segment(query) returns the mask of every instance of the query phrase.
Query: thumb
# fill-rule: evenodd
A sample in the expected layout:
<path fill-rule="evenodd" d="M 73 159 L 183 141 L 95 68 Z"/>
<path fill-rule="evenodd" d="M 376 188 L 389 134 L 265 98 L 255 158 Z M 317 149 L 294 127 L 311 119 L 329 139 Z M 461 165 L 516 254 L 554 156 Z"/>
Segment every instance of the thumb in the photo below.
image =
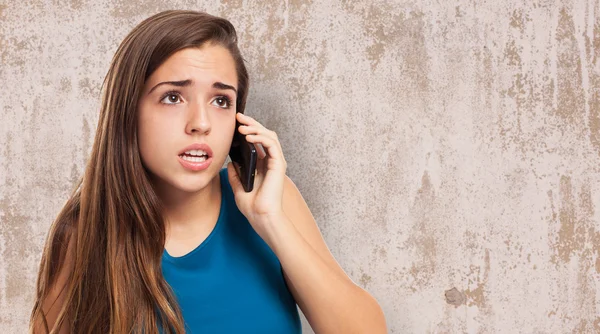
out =
<path fill-rule="evenodd" d="M 229 162 L 227 166 L 228 176 L 229 182 L 232 188 L 234 194 L 238 194 L 240 192 L 244 192 L 243 186 L 235 168 L 232 162 Z"/>

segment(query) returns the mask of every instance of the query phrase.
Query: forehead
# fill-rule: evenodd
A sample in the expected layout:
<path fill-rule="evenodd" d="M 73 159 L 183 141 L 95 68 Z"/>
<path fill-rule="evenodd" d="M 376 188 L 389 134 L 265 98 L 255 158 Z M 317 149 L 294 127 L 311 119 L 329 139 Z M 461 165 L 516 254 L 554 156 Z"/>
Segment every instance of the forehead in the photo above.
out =
<path fill-rule="evenodd" d="M 146 90 L 163 81 L 171 81 L 191 79 L 196 84 L 202 86 L 211 86 L 215 82 L 221 82 L 233 86 L 237 88 L 237 76 L 235 62 L 230 52 L 224 46 L 213 44 L 204 44 L 203 46 L 183 49 L 178 51 L 169 57 L 164 63 L 159 66 L 149 78 L 146 84 Z"/>

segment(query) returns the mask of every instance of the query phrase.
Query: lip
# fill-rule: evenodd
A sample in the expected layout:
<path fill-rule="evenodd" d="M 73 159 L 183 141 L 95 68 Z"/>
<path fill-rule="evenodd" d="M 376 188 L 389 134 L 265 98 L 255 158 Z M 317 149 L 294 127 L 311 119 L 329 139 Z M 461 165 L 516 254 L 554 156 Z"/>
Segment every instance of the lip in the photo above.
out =
<path fill-rule="evenodd" d="M 213 153 L 211 149 L 207 144 L 201 143 L 196 143 L 187 147 L 181 151 L 178 155 L 178 159 L 181 165 L 185 168 L 194 171 L 199 171 L 204 170 L 208 168 L 212 162 L 213 158 Z M 194 162 L 183 160 L 181 156 L 187 151 L 191 150 L 201 150 L 206 152 L 208 156 L 206 160 L 202 162 Z"/>
<path fill-rule="evenodd" d="M 182 159 L 181 156 L 178 156 L 178 159 L 181 165 L 185 168 L 194 171 L 200 171 L 204 170 L 208 168 L 212 162 L 212 157 L 206 158 L 208 159 L 202 162 L 193 162 L 187 161 Z"/>
<path fill-rule="evenodd" d="M 204 143 L 195 143 L 193 144 L 188 146 L 178 153 L 178 155 L 182 155 L 183 154 L 187 151 L 194 150 L 200 150 L 205 151 L 210 159 L 213 155 L 213 153 L 209 145 L 208 145 Z"/>

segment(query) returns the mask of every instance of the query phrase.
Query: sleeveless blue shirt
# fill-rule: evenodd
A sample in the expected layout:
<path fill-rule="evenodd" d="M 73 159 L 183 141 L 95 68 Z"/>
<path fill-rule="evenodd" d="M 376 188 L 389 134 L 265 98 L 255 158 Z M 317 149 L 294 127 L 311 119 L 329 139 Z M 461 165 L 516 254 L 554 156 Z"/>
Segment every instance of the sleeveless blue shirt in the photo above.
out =
<path fill-rule="evenodd" d="M 219 174 L 221 185 L 221 203 L 219 216 L 215 227 L 206 239 L 197 247 L 186 255 L 179 257 L 171 257 L 165 249 L 162 259 L 162 269 L 164 277 L 173 290 L 184 319 L 187 333 L 301 333 L 301 325 L 296 303 L 285 282 L 280 262 L 270 248 L 254 230 L 242 213 L 238 210 L 227 175 L 227 168 L 222 168 Z"/>

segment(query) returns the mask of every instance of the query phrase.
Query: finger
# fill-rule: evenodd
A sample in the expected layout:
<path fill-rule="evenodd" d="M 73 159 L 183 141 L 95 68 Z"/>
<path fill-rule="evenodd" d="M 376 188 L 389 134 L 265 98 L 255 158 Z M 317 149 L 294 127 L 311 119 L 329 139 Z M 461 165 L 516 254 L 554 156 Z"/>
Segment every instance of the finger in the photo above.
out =
<path fill-rule="evenodd" d="M 238 121 L 243 125 L 255 127 L 268 131 L 268 129 L 263 125 L 252 117 L 239 113 L 238 114 Z"/>
<path fill-rule="evenodd" d="M 247 135 L 246 138 L 247 141 L 253 143 L 260 143 L 266 150 L 267 155 L 277 161 L 283 164 L 285 170 L 287 164 L 284 157 L 283 158 L 283 153 L 279 144 L 277 141 L 267 136 L 261 135 Z"/>
<path fill-rule="evenodd" d="M 267 155 L 264 148 L 263 147 L 260 143 L 257 143 L 255 146 L 255 147 L 257 151 L 258 159 L 263 160 Z"/>
<path fill-rule="evenodd" d="M 243 134 L 261 134 L 268 135 L 273 137 L 274 136 L 274 132 L 259 124 L 258 125 L 254 124 L 252 125 L 241 125 L 238 127 L 238 131 Z"/>
<path fill-rule="evenodd" d="M 278 138 L 277 134 L 275 132 L 268 129 L 262 126 L 258 126 L 252 125 L 248 126 L 244 125 L 240 125 L 242 126 L 239 126 L 239 132 L 246 135 L 263 135 L 271 138 L 275 141 L 276 141 L 281 151 L 281 145 Z"/>
<path fill-rule="evenodd" d="M 241 134 L 248 135 L 263 135 L 269 137 L 274 140 L 278 142 L 278 139 L 276 133 L 267 129 L 263 127 L 251 126 L 245 126 L 243 125 L 239 127 L 239 131 Z"/>
<path fill-rule="evenodd" d="M 237 113 L 238 120 L 242 125 L 239 126 L 238 131 L 243 134 L 246 134 L 247 141 L 249 135 L 263 136 L 268 137 L 275 143 L 279 150 L 279 155 L 285 164 L 285 160 L 283 157 L 283 151 L 278 137 L 275 132 L 270 130 L 265 127 L 260 123 L 251 117 L 241 113 Z M 267 148 L 267 152 L 270 156 L 274 156 L 268 153 L 269 149 Z"/>

